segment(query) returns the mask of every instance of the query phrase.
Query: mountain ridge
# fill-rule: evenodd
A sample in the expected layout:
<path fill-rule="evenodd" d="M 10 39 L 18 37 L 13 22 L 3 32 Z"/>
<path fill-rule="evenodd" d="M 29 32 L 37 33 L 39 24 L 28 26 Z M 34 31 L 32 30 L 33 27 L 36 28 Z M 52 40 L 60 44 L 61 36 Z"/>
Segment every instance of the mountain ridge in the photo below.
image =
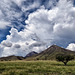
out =
<path fill-rule="evenodd" d="M 26 59 L 24 57 L 20 56 L 11 55 L 11 56 L 4 57 L 0 57 L 0 61 L 6 61 L 17 60 L 21 60 Z"/>
<path fill-rule="evenodd" d="M 13 55 L 5 57 L 1 57 L 0 60 L 1 61 L 5 61 L 18 60 L 30 60 L 28 61 L 33 60 L 55 60 L 56 59 L 56 55 L 59 54 L 65 54 L 65 55 L 69 54 L 74 56 L 75 58 L 75 51 L 73 51 L 60 47 L 56 45 L 53 45 L 51 46 L 40 53 L 38 53 L 34 51 L 31 52 L 26 55 L 26 57 L 18 56 Z"/>
<path fill-rule="evenodd" d="M 29 53 L 24 57 L 26 58 L 31 56 L 34 55 L 39 54 L 37 52 L 33 51 Z"/>
<path fill-rule="evenodd" d="M 63 54 L 68 55 L 66 54 L 74 55 L 75 57 L 75 52 L 64 48 L 60 47 L 56 45 L 53 45 L 51 46 L 45 50 L 38 54 L 34 56 L 30 57 L 29 57 L 25 60 L 55 60 L 56 59 L 56 55 L 59 54 Z"/>

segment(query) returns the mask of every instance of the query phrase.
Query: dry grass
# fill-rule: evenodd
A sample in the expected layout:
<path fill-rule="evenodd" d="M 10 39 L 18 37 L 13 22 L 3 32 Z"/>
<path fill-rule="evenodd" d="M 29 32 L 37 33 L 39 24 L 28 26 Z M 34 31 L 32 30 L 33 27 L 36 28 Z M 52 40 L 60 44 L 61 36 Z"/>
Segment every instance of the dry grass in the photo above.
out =
<path fill-rule="evenodd" d="M 67 66 L 65 66 L 62 62 L 52 61 L 1 61 L 0 64 L 0 75 L 75 75 L 75 61 L 72 61 L 67 64 Z"/>

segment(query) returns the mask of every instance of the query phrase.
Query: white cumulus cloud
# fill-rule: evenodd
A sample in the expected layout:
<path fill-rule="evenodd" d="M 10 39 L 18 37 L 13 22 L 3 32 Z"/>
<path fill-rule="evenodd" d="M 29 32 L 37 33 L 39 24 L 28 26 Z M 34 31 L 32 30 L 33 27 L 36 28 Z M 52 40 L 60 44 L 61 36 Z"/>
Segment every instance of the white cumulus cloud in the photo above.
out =
<path fill-rule="evenodd" d="M 67 47 L 67 49 L 74 51 L 75 51 L 75 43 L 70 43 Z"/>
<path fill-rule="evenodd" d="M 73 7 L 73 5 L 71 1 L 63 0 L 65 1 L 60 0 L 57 4 L 56 6 L 49 10 L 44 8 L 46 7 L 43 6 L 39 8 L 39 9 L 34 12 L 29 14 L 28 19 L 24 22 L 28 25 L 25 26 L 25 29 L 19 32 L 18 31 L 17 29 L 13 28 L 11 28 L 10 33 L 10 35 L 7 35 L 6 39 L 4 44 L 1 43 L 1 47 L 0 48 L 2 48 L 2 56 L 15 55 L 19 55 L 24 56 L 28 53 L 32 51 L 40 52 L 41 51 L 45 49 L 49 46 L 53 44 L 59 44 L 64 45 L 62 44 L 66 45 L 66 42 L 68 45 L 69 41 L 71 43 L 73 41 L 75 41 L 75 31 L 74 33 L 75 29 L 75 7 Z M 10 44 L 5 42 L 7 42 L 7 41 L 12 43 L 12 46 L 10 47 L 4 47 L 4 45 L 8 46 Z M 69 46 L 68 49 L 71 49 Z"/>

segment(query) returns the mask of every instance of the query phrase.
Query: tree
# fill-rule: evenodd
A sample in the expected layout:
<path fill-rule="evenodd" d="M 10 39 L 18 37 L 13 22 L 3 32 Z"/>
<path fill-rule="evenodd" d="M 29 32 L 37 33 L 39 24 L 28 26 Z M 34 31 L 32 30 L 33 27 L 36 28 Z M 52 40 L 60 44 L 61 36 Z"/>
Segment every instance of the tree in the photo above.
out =
<path fill-rule="evenodd" d="M 57 55 L 56 56 L 56 60 L 59 61 L 63 62 L 66 66 L 69 61 L 74 59 L 74 56 L 71 55 L 59 54 Z"/>

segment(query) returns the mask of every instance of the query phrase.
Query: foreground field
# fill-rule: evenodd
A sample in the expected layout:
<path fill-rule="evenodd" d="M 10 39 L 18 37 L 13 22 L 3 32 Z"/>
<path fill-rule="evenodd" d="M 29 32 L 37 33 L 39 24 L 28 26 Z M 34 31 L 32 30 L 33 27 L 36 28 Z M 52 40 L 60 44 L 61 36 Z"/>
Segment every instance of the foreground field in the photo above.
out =
<path fill-rule="evenodd" d="M 61 62 L 51 61 L 4 61 L 6 62 L 2 61 L 0 63 L 0 75 L 75 75 L 75 61 L 72 61 L 67 64 L 67 66 L 63 66 L 65 65 Z"/>

